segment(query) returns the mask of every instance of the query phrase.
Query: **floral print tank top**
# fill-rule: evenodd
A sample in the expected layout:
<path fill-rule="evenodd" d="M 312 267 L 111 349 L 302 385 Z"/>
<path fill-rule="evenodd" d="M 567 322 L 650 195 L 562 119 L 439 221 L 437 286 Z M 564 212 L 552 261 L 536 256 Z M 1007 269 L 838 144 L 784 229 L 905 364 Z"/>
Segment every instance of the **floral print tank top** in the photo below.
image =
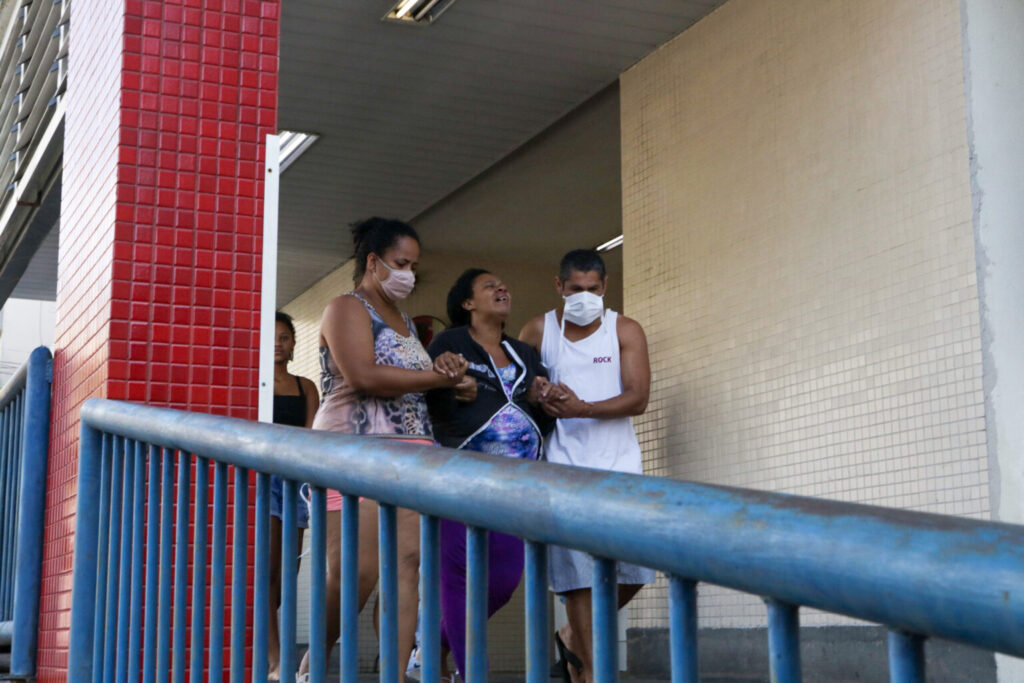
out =
<path fill-rule="evenodd" d="M 320 355 L 322 400 L 312 425 L 313 429 L 360 435 L 400 435 L 432 438 L 432 430 L 423 393 L 411 393 L 396 397 L 374 397 L 357 392 L 346 381 L 327 347 L 321 346 L 319 350 Z M 428 370 L 433 367 L 431 359 L 415 334 L 412 320 L 403 313 L 403 318 L 408 328 L 408 335 L 402 335 L 388 325 L 368 301 L 354 291 L 347 294 L 361 300 L 370 315 L 374 342 L 375 362 L 379 365 L 388 365 L 404 369 Z"/>

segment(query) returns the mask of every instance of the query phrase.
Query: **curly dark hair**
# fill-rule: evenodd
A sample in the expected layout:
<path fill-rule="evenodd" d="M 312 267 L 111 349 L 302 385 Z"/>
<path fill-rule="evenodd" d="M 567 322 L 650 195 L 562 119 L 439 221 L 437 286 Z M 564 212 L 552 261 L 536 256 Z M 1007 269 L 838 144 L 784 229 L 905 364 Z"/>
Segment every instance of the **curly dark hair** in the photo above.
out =
<path fill-rule="evenodd" d="M 452 326 L 464 326 L 470 324 L 472 314 L 461 306 L 465 301 L 473 297 L 473 286 L 476 279 L 481 275 L 491 273 L 487 270 L 478 268 L 469 268 L 458 277 L 447 295 L 447 313 L 451 322 Z"/>

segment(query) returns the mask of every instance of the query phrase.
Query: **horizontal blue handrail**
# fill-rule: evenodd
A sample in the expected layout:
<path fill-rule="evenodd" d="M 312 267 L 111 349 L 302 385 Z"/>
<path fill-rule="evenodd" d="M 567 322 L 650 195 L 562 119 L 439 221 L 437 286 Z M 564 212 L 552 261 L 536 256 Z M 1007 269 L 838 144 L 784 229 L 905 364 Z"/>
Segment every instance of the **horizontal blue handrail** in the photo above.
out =
<path fill-rule="evenodd" d="M 688 648 L 693 642 L 693 582 L 707 582 L 769 598 L 774 671 L 795 671 L 779 680 L 799 680 L 799 656 L 791 654 L 797 625 L 795 606 L 806 606 L 886 625 L 894 632 L 941 637 L 1017 656 L 1024 656 L 1024 527 L 930 514 L 489 456 L 470 452 L 318 432 L 97 399 L 82 407 L 83 459 L 82 493 L 100 492 L 100 435 L 158 446 L 240 468 L 376 500 L 386 506 L 410 508 L 430 518 L 445 518 L 527 539 L 528 554 L 537 543 L 577 548 L 599 557 L 661 569 L 672 578 L 673 620 Z M 76 539 L 75 592 L 85 595 L 96 587 L 96 573 L 77 574 L 97 558 L 87 556 L 98 541 L 94 531 Z M 74 613 L 80 597 L 74 595 L 72 620 L 72 656 L 76 647 L 76 618 L 93 627 L 92 617 Z M 692 662 L 681 666 L 696 674 Z"/>
<path fill-rule="evenodd" d="M 10 645 L 10 666 L 3 676 L 12 679 L 26 679 L 34 677 L 44 520 L 47 456 L 49 441 L 52 364 L 50 351 L 45 347 L 38 347 L 0 390 L 0 643 Z"/>

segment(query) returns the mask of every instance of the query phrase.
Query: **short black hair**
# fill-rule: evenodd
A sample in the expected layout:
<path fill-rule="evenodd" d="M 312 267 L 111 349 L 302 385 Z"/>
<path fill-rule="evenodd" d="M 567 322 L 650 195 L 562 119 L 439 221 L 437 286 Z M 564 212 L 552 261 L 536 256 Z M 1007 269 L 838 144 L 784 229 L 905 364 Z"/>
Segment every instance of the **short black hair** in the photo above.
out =
<path fill-rule="evenodd" d="M 409 237 L 420 243 L 419 236 L 413 227 L 400 220 L 377 217 L 373 217 L 351 224 L 351 229 L 353 240 L 355 264 L 354 281 L 357 285 L 365 273 L 368 256 L 372 252 L 379 257 L 383 257 L 385 251 L 393 246 L 401 237 Z"/>
<path fill-rule="evenodd" d="M 576 249 L 565 254 L 560 262 L 559 273 L 559 278 L 564 281 L 570 278 L 573 272 L 577 271 L 585 273 L 593 271 L 598 272 L 600 279 L 604 280 L 606 276 L 606 269 L 604 261 L 597 251 L 593 249 Z"/>
<path fill-rule="evenodd" d="M 296 331 L 294 326 L 293 319 L 289 314 L 277 310 L 275 318 L 277 322 L 285 324 L 295 339 L 296 336 Z"/>
<path fill-rule="evenodd" d="M 473 286 L 475 281 L 479 276 L 491 272 L 484 269 L 476 268 L 469 268 L 459 276 L 449 291 L 447 298 L 447 312 L 452 326 L 465 326 L 471 322 L 471 313 L 463 308 L 462 304 L 473 296 Z"/>

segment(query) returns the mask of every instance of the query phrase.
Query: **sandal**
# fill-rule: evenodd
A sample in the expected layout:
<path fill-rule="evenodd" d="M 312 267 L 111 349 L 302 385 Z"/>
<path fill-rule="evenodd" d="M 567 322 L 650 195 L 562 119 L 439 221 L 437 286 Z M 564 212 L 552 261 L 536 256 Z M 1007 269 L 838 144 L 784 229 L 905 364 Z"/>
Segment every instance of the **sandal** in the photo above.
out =
<path fill-rule="evenodd" d="M 567 648 L 559 633 L 556 630 L 555 637 L 555 642 L 559 655 L 559 665 L 561 670 L 562 680 L 566 683 L 572 683 L 571 675 L 567 667 L 570 665 L 579 672 L 583 671 L 582 662 L 577 655 Z"/>

